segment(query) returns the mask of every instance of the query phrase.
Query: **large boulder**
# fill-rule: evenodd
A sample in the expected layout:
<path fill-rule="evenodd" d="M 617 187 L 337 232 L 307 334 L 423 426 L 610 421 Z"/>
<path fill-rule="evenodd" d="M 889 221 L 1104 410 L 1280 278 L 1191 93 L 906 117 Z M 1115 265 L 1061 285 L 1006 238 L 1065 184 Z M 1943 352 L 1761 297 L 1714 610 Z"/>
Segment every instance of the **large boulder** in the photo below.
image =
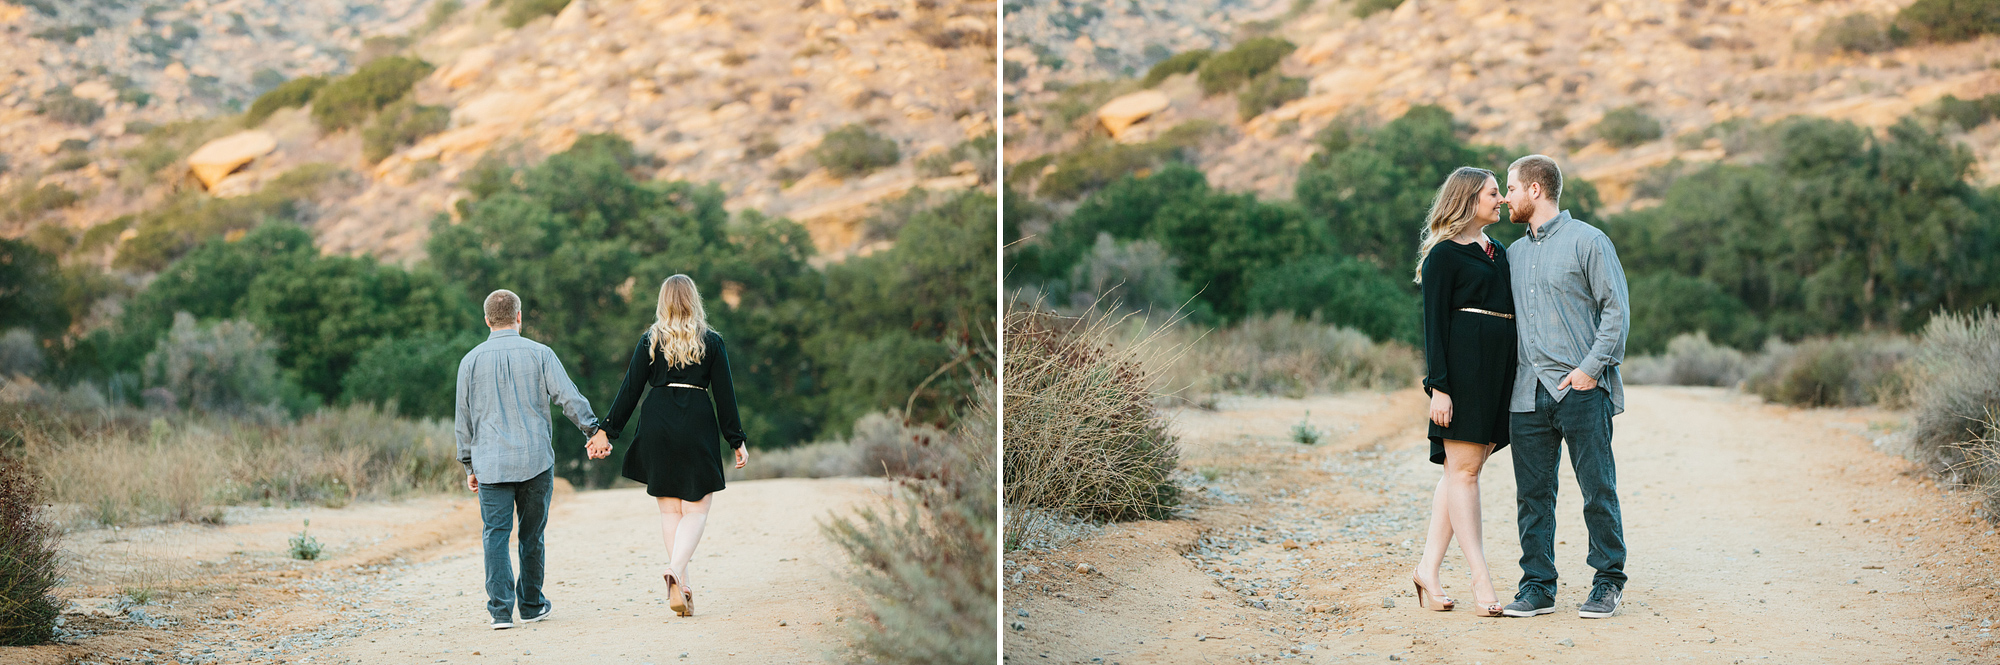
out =
<path fill-rule="evenodd" d="M 1166 95 L 1158 91 L 1146 90 L 1122 96 L 1112 100 L 1098 110 L 1098 120 L 1114 138 L 1120 137 L 1128 128 L 1152 115 L 1168 108 L 1171 102 Z"/>
<path fill-rule="evenodd" d="M 275 138 L 267 131 L 251 130 L 216 139 L 201 146 L 187 158 L 190 169 L 202 183 L 205 189 L 212 190 L 226 177 L 256 159 L 273 151 L 276 147 Z"/>

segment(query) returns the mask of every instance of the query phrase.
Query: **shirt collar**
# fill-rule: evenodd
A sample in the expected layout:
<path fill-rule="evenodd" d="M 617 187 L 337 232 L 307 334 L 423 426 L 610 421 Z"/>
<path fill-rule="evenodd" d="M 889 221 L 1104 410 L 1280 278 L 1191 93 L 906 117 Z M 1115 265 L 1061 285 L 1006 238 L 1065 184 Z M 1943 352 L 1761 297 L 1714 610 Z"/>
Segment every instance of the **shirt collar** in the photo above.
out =
<path fill-rule="evenodd" d="M 488 339 L 490 340 L 502 337 L 518 337 L 520 334 L 517 329 L 502 329 L 500 330 L 492 330 L 489 335 Z"/>
<path fill-rule="evenodd" d="M 1545 240 L 1551 236 L 1571 218 L 1568 210 L 1562 210 L 1556 217 L 1543 224 L 1538 232 L 1531 226 L 1528 234 L 1535 240 L 1540 241 Z"/>

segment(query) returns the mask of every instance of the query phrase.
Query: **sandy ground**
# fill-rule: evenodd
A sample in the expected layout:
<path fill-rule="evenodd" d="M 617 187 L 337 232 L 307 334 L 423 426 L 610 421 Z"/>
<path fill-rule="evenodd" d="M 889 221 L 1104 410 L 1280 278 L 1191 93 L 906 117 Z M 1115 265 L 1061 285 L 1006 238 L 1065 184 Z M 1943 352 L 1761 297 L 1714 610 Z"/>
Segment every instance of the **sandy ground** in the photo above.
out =
<path fill-rule="evenodd" d="M 1225 398 L 1217 410 L 1173 413 L 1184 444 L 1182 466 L 1201 475 L 1193 510 L 1183 519 L 1110 525 L 1100 534 L 1051 551 L 1017 551 L 1007 556 L 1006 660 L 1011 663 L 1213 663 L 1297 659 L 1321 662 L 1662 662 L 1738 663 L 1995 662 L 1995 591 L 2000 585 L 1994 526 L 1972 516 L 1972 496 L 1939 489 L 1919 468 L 1871 444 L 1902 415 L 1873 409 L 1801 410 L 1764 405 L 1758 399 L 1722 389 L 1634 387 L 1625 413 L 1614 420 L 1630 579 L 1624 608 L 1613 619 L 1585 620 L 1576 615 L 1590 579 L 1577 485 L 1565 467 L 1558 509 L 1557 562 L 1562 576 L 1556 614 L 1524 619 L 1481 619 L 1466 609 L 1439 613 L 1418 609 L 1407 580 L 1419 554 L 1438 467 L 1428 463 L 1420 391 L 1298 399 Z M 1510 600 L 1519 574 L 1511 459 L 1504 450 L 1489 461 L 1482 485 L 1486 550 L 1498 594 Z M 1454 547 L 1443 573 L 1448 592 L 1469 607 L 1472 593 L 1462 557 Z M 1289 431 L 1310 410 L 1310 423 L 1330 436 L 1316 447 L 1292 443 Z"/>
<path fill-rule="evenodd" d="M 548 530 L 547 593 L 556 607 L 547 621 L 494 632 L 486 614 L 476 506 L 469 493 L 328 509 L 232 508 L 222 527 L 183 525 L 77 532 L 66 543 L 77 572 L 63 592 L 75 600 L 65 625 L 85 636 L 75 643 L 0 650 L 0 663 L 220 663 L 247 662 L 375 663 L 515 663 L 820 662 L 842 645 L 842 628 L 858 606 L 843 578 L 847 559 L 819 533 L 820 522 L 884 500 L 892 486 L 874 479 L 736 481 L 718 497 L 690 575 L 698 591 L 695 617 L 675 617 L 667 607 L 660 574 L 667 562 L 653 501 L 640 487 L 575 493 L 559 486 Z M 305 519 L 327 552 L 319 562 L 292 561 L 284 553 Z M 122 600 L 135 591 L 150 592 L 151 601 L 134 608 Z"/>

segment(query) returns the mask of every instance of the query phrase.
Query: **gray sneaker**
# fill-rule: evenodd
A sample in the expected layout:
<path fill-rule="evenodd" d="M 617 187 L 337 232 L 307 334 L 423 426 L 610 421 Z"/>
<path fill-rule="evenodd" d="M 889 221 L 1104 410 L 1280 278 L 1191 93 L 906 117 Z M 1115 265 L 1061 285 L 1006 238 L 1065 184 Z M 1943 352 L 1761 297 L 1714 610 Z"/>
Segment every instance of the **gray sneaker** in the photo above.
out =
<path fill-rule="evenodd" d="M 1609 618 L 1616 614 L 1622 600 L 1622 590 L 1611 584 L 1600 584 L 1594 587 L 1588 600 L 1580 606 L 1579 613 L 1580 618 L 1593 619 Z"/>
<path fill-rule="evenodd" d="M 549 607 L 544 610 L 541 614 L 531 617 L 524 616 L 521 621 L 523 623 L 532 623 L 539 622 L 547 618 L 553 611 L 552 602 Z"/>
<path fill-rule="evenodd" d="M 1551 613 L 1555 611 L 1553 599 L 1537 594 L 1524 594 L 1503 608 L 1502 615 L 1510 617 L 1529 617 Z"/>
<path fill-rule="evenodd" d="M 514 625 L 510 618 L 497 618 L 492 621 L 491 628 L 494 630 L 512 629 Z"/>

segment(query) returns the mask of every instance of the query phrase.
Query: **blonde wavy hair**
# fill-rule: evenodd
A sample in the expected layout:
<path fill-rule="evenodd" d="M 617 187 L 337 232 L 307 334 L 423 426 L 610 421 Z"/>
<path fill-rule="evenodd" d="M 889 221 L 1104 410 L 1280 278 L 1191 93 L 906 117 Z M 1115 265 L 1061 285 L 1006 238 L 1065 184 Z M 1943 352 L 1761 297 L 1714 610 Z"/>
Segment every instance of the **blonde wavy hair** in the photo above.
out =
<path fill-rule="evenodd" d="M 674 274 L 661 284 L 656 311 L 656 321 L 647 328 L 650 336 L 649 358 L 655 361 L 664 358 L 670 368 L 700 363 L 705 351 L 705 336 L 710 330 L 700 296 L 693 280 L 684 274 Z"/>
<path fill-rule="evenodd" d="M 1487 180 L 1496 178 L 1492 171 L 1473 167 L 1459 167 L 1450 174 L 1439 188 L 1427 215 L 1423 234 L 1417 256 L 1414 282 L 1421 285 L 1423 266 L 1429 254 L 1437 244 L 1462 232 L 1474 218 L 1474 207 Z"/>

